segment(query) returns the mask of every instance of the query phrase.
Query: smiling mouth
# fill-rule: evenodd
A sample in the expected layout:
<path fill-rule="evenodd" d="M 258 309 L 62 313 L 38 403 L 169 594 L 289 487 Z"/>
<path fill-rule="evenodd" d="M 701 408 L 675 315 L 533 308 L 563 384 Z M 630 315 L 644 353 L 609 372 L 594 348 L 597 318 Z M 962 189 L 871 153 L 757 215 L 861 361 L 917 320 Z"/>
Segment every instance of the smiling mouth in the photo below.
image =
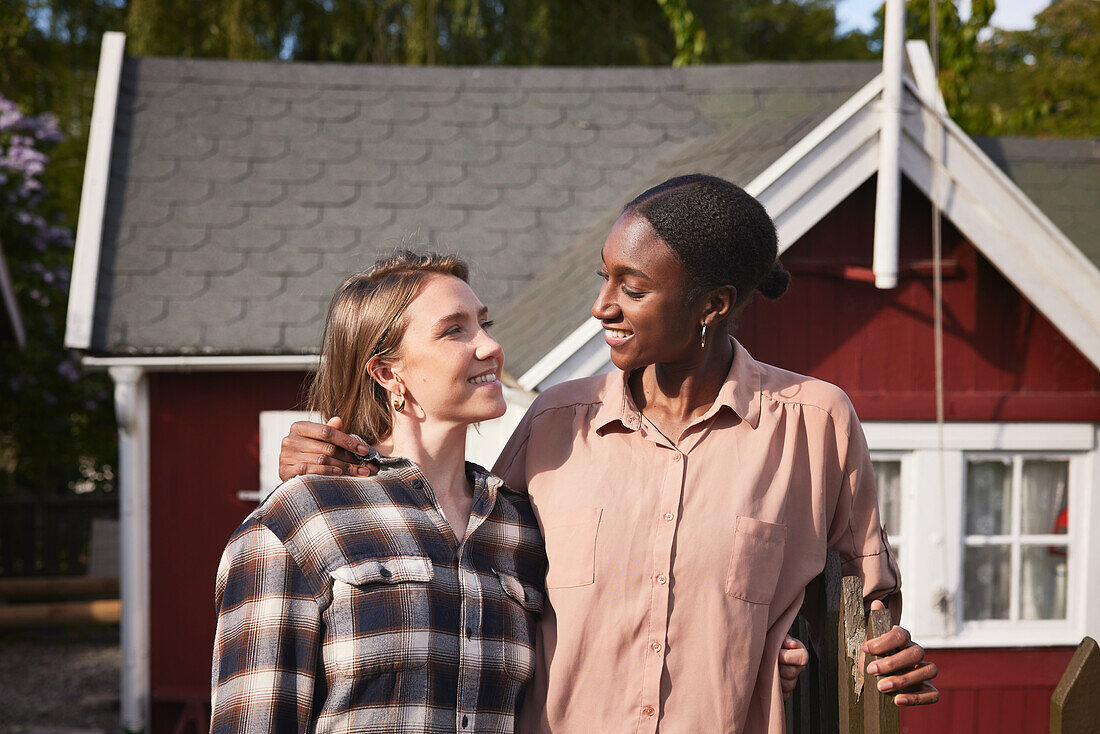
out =
<path fill-rule="evenodd" d="M 614 340 L 623 340 L 633 336 L 632 332 L 612 328 L 604 326 L 604 330 L 606 338 Z"/>
<path fill-rule="evenodd" d="M 468 383 L 475 385 L 483 384 L 498 381 L 497 373 L 493 372 L 487 373 L 467 380 Z"/>

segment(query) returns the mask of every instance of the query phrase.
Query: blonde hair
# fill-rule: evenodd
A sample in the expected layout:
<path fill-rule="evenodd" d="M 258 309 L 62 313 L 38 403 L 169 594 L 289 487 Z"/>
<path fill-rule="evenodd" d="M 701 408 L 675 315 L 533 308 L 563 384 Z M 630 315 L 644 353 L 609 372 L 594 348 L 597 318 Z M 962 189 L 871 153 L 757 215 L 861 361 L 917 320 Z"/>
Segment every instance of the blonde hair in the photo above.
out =
<path fill-rule="evenodd" d="M 388 391 L 368 375 L 367 366 L 371 358 L 395 359 L 398 355 L 407 324 L 405 313 L 408 306 L 419 293 L 425 280 L 434 274 L 451 275 L 468 283 L 468 265 L 457 256 L 401 250 L 376 262 L 369 270 L 350 276 L 336 291 L 331 302 L 322 339 L 320 367 L 309 389 L 308 402 L 310 410 L 320 413 L 325 421 L 333 416 L 341 416 L 345 432 L 357 434 L 370 445 L 390 435 L 392 428 Z"/>

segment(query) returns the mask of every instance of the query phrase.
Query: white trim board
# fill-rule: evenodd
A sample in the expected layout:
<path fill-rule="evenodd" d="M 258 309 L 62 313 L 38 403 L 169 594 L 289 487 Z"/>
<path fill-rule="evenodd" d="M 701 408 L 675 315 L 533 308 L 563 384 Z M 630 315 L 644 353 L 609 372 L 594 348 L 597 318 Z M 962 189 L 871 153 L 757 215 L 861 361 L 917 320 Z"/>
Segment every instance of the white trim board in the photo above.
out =
<path fill-rule="evenodd" d="M 110 173 L 110 165 L 119 87 L 125 48 L 125 34 L 118 32 L 108 32 L 103 35 L 79 211 L 64 343 L 67 348 L 86 349 L 91 345 L 102 233 Z"/>
<path fill-rule="evenodd" d="M 943 102 L 930 68 L 930 56 L 922 42 L 911 42 L 906 46 L 917 81 L 904 79 L 901 149 L 899 153 L 901 170 L 1056 328 L 1094 365 L 1100 368 L 1100 271 L 1015 184 L 942 110 Z M 877 171 L 881 116 L 878 106 L 883 84 L 881 75 L 872 80 L 744 188 L 763 202 L 776 224 L 781 254 Z M 589 376 L 593 360 L 579 360 L 572 370 L 562 369 L 577 352 L 594 352 L 594 340 L 603 338 L 594 319 L 581 326 L 537 363 L 520 381 L 526 386 L 543 388 L 561 380 Z"/>
<path fill-rule="evenodd" d="M 175 356 L 108 357 L 84 356 L 81 363 L 89 369 L 106 369 L 126 366 L 139 367 L 149 371 L 295 371 L 316 369 L 319 362 L 319 355 L 264 355 L 224 356 L 179 355 Z"/>

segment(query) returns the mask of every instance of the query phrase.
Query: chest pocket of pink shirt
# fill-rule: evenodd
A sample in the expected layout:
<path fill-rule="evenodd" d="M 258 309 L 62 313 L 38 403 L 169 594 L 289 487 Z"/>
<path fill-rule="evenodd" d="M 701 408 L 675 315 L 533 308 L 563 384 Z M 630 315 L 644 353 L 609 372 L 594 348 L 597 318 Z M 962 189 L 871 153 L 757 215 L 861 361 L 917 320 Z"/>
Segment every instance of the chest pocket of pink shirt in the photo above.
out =
<path fill-rule="evenodd" d="M 540 517 L 548 562 L 546 585 L 548 589 L 585 586 L 594 583 L 594 577 L 597 533 L 603 508 L 591 507 L 568 508 L 561 516 L 544 514 Z"/>
<path fill-rule="evenodd" d="M 727 573 L 725 590 L 726 594 L 754 604 L 769 604 L 773 598 L 783 562 L 787 526 L 771 523 L 745 516 L 737 515 L 733 549 Z"/>

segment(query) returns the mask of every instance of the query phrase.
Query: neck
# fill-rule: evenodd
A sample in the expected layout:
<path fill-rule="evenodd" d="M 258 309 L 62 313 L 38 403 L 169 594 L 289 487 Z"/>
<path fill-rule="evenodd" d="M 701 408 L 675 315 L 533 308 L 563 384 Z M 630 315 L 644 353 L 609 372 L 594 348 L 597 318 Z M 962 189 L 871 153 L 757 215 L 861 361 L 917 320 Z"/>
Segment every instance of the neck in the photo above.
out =
<path fill-rule="evenodd" d="M 425 475 L 438 495 L 456 492 L 469 493 L 465 472 L 466 425 L 442 424 L 401 414 L 396 417 L 391 435 L 376 447 L 382 454 L 404 457 L 415 463 Z"/>
<path fill-rule="evenodd" d="M 709 409 L 718 395 L 731 367 L 734 352 L 732 342 L 723 334 L 723 338 L 717 338 L 688 360 L 675 363 L 655 363 L 632 375 L 630 381 L 632 395 L 640 410 L 649 409 L 675 419 L 686 420 Z"/>

